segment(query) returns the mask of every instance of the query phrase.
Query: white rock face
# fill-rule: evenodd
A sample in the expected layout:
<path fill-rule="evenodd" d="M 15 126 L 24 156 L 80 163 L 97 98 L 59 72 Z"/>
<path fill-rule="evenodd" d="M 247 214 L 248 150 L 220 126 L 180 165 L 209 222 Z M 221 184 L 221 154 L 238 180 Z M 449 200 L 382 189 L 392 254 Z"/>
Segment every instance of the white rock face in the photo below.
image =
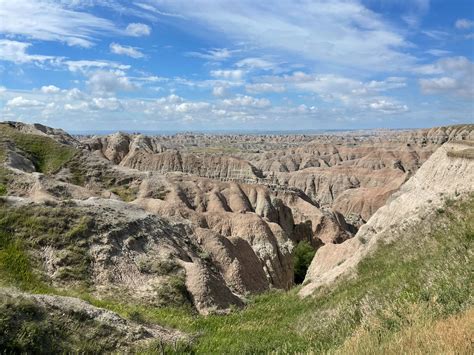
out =
<path fill-rule="evenodd" d="M 340 244 L 327 244 L 318 250 L 310 266 L 305 280 L 306 286 L 301 289 L 300 296 L 308 296 L 319 287 L 334 282 L 338 277 L 353 273 L 357 265 L 370 251 L 374 250 L 378 241 L 396 238 L 395 230 L 400 230 L 409 225 L 413 225 L 419 222 L 435 210 L 443 206 L 445 198 L 453 198 L 460 197 L 474 191 L 474 159 L 447 156 L 449 151 L 460 151 L 469 147 L 458 143 L 446 143 L 437 150 L 422 166 L 417 172 L 391 199 L 386 205 L 380 208 L 358 232 L 355 237 Z"/>

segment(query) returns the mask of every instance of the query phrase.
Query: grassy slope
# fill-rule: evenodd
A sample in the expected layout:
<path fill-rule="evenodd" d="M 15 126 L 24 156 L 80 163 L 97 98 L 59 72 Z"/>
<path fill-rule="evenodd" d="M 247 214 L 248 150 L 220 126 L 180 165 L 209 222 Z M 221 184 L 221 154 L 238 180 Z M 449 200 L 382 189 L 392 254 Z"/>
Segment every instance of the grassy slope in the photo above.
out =
<path fill-rule="evenodd" d="M 360 264 L 357 278 L 342 282 L 332 289 L 321 290 L 315 297 L 302 300 L 297 296 L 297 289 L 287 292 L 275 291 L 251 298 L 247 307 L 227 315 L 200 316 L 187 309 L 158 308 L 94 299 L 84 291 L 69 291 L 65 293 L 83 298 L 100 307 L 108 308 L 134 320 L 171 326 L 197 335 L 191 351 L 228 353 L 232 352 L 305 351 L 312 350 L 316 352 L 373 353 L 380 347 L 390 352 L 443 352 L 447 349 L 468 352 L 470 344 L 462 335 L 471 333 L 474 321 L 472 313 L 474 216 L 474 196 L 464 202 L 449 202 L 445 208 L 438 210 L 431 220 L 404 233 L 396 242 L 381 247 L 375 254 Z M 29 244 L 58 238 L 55 243 L 71 236 L 81 239 L 84 222 L 76 215 L 53 208 L 50 212 L 39 210 L 14 214 L 4 212 L 0 217 L 0 226 L 4 232 L 14 232 L 15 240 L 0 236 L 3 241 L 0 247 L 0 272 L 1 284 L 12 285 L 34 292 L 63 293 L 45 286 L 40 277 L 30 269 L 34 259 L 28 252 Z M 432 336 L 449 328 L 450 337 L 439 338 Z"/>
<path fill-rule="evenodd" d="M 191 351 L 222 353 L 236 352 L 301 351 L 356 353 L 379 353 L 379 349 L 385 349 L 388 353 L 439 352 L 454 351 L 468 354 L 471 344 L 465 334 L 473 334 L 474 321 L 472 288 L 473 284 L 474 196 L 464 202 L 447 202 L 446 208 L 438 210 L 432 218 L 406 232 L 395 242 L 381 247 L 375 254 L 360 264 L 357 278 L 342 282 L 331 289 L 320 290 L 313 298 L 301 300 L 297 295 L 297 289 L 287 292 L 271 292 L 252 298 L 246 309 L 226 315 L 200 316 L 178 309 L 150 308 L 89 299 L 92 303 L 147 322 L 154 322 L 178 328 L 198 335 Z M 449 331 L 449 336 L 436 337 L 445 331 Z"/>
<path fill-rule="evenodd" d="M 76 151 L 77 150 L 72 147 L 61 144 L 51 138 L 43 136 L 23 133 L 16 130 L 5 124 L 0 123 L 0 150 L 2 145 L 9 141 L 14 143 L 16 147 L 25 152 L 26 156 L 31 159 L 38 171 L 44 173 L 51 173 L 57 170 L 75 155 Z M 2 164 L 5 158 L 4 153 L 0 152 L 0 156 L 2 159 Z"/>

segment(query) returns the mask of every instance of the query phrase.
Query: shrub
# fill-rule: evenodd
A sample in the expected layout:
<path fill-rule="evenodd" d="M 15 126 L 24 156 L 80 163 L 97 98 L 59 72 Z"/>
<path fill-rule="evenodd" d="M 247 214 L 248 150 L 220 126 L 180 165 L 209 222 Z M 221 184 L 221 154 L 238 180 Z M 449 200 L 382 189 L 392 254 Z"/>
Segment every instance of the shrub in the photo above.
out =
<path fill-rule="evenodd" d="M 298 243 L 293 252 L 294 277 L 294 282 L 297 284 L 301 284 L 304 280 L 308 268 L 315 254 L 315 250 L 308 241 L 302 241 Z"/>

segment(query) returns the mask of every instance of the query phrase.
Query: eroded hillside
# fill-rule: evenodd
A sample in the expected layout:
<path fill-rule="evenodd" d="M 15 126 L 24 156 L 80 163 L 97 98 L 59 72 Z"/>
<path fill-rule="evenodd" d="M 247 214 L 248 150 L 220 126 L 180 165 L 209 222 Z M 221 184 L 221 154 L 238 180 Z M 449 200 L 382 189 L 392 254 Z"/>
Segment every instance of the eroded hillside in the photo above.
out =
<path fill-rule="evenodd" d="M 254 315 L 246 303 L 258 294 L 265 301 L 269 290 L 281 290 L 296 307 L 320 309 L 346 309 L 327 300 L 324 289 L 336 279 L 360 273 L 360 263 L 377 251 L 380 239 L 397 243 L 405 232 L 421 221 L 438 219 L 436 213 L 451 199 L 466 200 L 473 190 L 474 162 L 472 155 L 473 125 L 464 125 L 417 131 L 352 132 L 343 134 L 311 136 L 205 135 L 148 136 L 120 133 L 108 136 L 73 137 L 62 131 L 42 126 L 9 122 L 0 124 L 0 176 L 1 212 L 0 276 L 3 308 L 31 307 L 34 316 L 16 318 L 10 314 L 1 324 L 19 335 L 24 324 L 53 321 L 46 334 L 53 334 L 61 313 L 70 314 L 68 324 L 74 328 L 80 313 L 88 320 L 92 334 L 101 334 L 94 328 L 111 326 L 111 336 L 98 345 L 99 349 L 134 349 L 152 344 L 177 350 L 182 342 L 188 344 L 199 327 L 214 327 L 224 316 L 232 324 L 242 317 Z M 296 245 L 302 245 L 316 253 L 302 288 L 298 288 L 300 295 L 313 295 L 318 301 L 299 301 L 294 290 Z M 338 344 L 362 323 L 354 321 L 338 341 L 323 343 L 325 333 L 315 340 L 304 329 L 301 333 L 301 345 L 317 341 L 320 345 L 303 348 L 290 342 L 289 349 L 325 349 Z M 101 336 L 92 336 L 85 342 L 65 331 L 71 345 L 47 343 L 45 347 L 63 347 L 65 351 L 84 351 Z M 268 344 L 255 344 L 244 351 L 271 350 L 285 345 L 268 334 Z M 207 351 L 220 346 L 205 335 L 198 348 Z M 120 314 L 103 314 L 77 298 L 114 310 Z M 189 313 L 232 314 L 189 320 Z M 286 322 L 299 329 L 297 317 L 299 310 L 293 315 L 285 314 Z M 12 350 L 27 351 L 29 345 L 12 342 Z M 469 302 L 464 300 L 459 312 L 468 309 Z M 37 293 L 48 293 L 56 296 L 33 296 Z M 124 331 L 131 337 L 120 340 Z M 157 310 L 152 315 L 143 309 Z M 250 310 L 230 312 L 244 307 Z M 179 327 L 180 332 L 168 328 Z"/>

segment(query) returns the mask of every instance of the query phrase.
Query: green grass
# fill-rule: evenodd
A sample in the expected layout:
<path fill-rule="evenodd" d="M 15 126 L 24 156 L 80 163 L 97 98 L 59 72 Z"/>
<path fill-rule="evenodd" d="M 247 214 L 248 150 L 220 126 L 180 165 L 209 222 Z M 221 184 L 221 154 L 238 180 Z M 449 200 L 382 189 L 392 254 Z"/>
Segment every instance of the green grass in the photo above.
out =
<path fill-rule="evenodd" d="M 7 354 L 24 353 L 45 354 L 68 353 L 95 354 L 116 350 L 117 344 L 126 345 L 123 340 L 126 334 L 118 328 L 114 328 L 105 323 L 93 319 L 83 311 L 71 311 L 65 312 L 60 309 L 47 308 L 22 296 L 17 296 L 2 294 L 0 298 L 0 346 L 1 352 Z"/>
<path fill-rule="evenodd" d="M 62 251 L 58 254 L 60 267 L 58 275 L 58 279 L 79 281 L 87 286 L 89 265 L 88 248 L 88 242 L 92 221 L 76 208 L 64 206 L 48 207 L 33 205 L 15 208 L 9 207 L 0 199 L 0 285 L 9 286 L 16 286 L 24 290 L 36 292 L 51 292 L 50 282 L 39 272 L 42 268 L 43 261 L 38 259 L 39 249 L 51 246 Z"/>
<path fill-rule="evenodd" d="M 130 202 L 136 199 L 138 191 L 138 187 L 131 187 L 123 185 L 124 186 L 117 186 L 110 188 L 110 191 L 119 196 L 122 200 L 126 202 Z"/>
<path fill-rule="evenodd" d="M 112 309 L 126 316 L 133 314 L 146 322 L 163 324 L 197 335 L 192 350 L 202 353 L 260 353 L 272 351 L 289 352 L 307 351 L 322 352 L 333 352 L 342 347 L 359 329 L 364 329 L 370 337 L 370 344 L 381 345 L 388 342 L 414 322 L 412 308 L 419 310 L 419 318 L 428 318 L 434 321 L 471 309 L 473 300 L 472 292 L 473 286 L 474 197 L 465 203 L 450 203 L 443 214 L 434 214 L 431 229 L 414 227 L 394 243 L 382 246 L 375 254 L 360 264 L 357 278 L 341 282 L 333 288 L 319 290 L 313 298 L 301 299 L 297 296 L 298 287 L 288 292 L 273 291 L 251 298 L 245 309 L 235 311 L 228 315 L 199 316 L 184 309 L 153 308 L 103 301 L 93 301 L 96 305 Z"/>
<path fill-rule="evenodd" d="M 395 242 L 381 246 L 374 254 L 359 265 L 357 278 L 342 280 L 333 287 L 318 290 L 312 298 L 300 299 L 297 294 L 298 288 L 286 292 L 275 290 L 250 298 L 245 308 L 241 310 L 234 309 L 229 315 L 200 316 L 189 307 L 154 307 L 116 300 L 96 299 L 85 291 L 62 291 L 62 293 L 82 298 L 99 307 L 107 308 L 136 321 L 173 327 L 194 335 L 194 342 L 176 347 L 176 352 L 226 353 L 309 352 L 324 353 L 341 351 L 345 353 L 373 353 L 377 348 L 398 349 L 402 352 L 421 352 L 425 349 L 435 349 L 432 337 L 429 348 L 423 348 L 424 341 L 406 342 L 403 348 L 392 347 L 408 334 L 414 339 L 427 339 L 430 326 L 434 329 L 454 315 L 472 314 L 473 288 L 474 196 L 463 202 L 448 200 L 441 213 L 435 213 L 423 223 L 403 232 Z M 6 252 L 17 267 L 20 277 L 2 263 L 3 272 L 11 276 L 20 284 L 29 282 L 27 269 L 32 268 L 22 256 L 29 244 L 8 244 L 9 248 Z M 21 212 L 25 218 L 20 222 L 8 215 L 0 218 L 0 224 L 15 221 L 14 226 L 24 231 L 64 230 L 64 227 L 38 227 L 45 225 L 33 208 L 31 213 Z M 60 234 L 49 232 L 47 236 L 33 238 L 34 243 L 61 242 L 66 236 L 80 240 L 85 230 L 84 221 L 72 218 L 77 227 Z M 163 344 L 155 343 L 139 352 L 153 353 L 162 349 Z M 444 349 L 459 349 L 447 339 Z M 61 218 L 69 218 L 69 212 Z M 167 352 L 174 351 L 167 347 Z"/>
<path fill-rule="evenodd" d="M 43 136 L 23 133 L 16 130 L 4 123 L 0 125 L 0 142 L 12 141 L 16 147 L 22 150 L 33 163 L 37 171 L 48 174 L 56 171 L 60 168 L 76 154 L 76 149 L 72 147 L 58 143 L 58 142 L 51 138 Z"/>

